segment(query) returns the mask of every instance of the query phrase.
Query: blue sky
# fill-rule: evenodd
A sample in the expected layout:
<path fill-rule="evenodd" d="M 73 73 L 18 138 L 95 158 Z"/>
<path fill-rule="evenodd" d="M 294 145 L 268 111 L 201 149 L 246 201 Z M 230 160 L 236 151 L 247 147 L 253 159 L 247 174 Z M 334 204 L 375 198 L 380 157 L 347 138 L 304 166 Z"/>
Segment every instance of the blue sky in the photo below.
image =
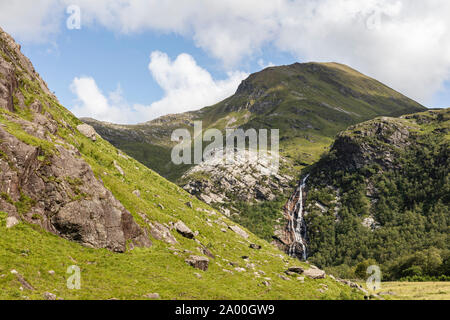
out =
<path fill-rule="evenodd" d="M 24 0 L 20 1 L 0 0 L 0 26 L 13 35 L 22 46 L 22 50 L 31 60 L 38 71 L 63 104 L 79 116 L 90 116 L 102 120 L 121 123 L 143 122 L 164 114 L 194 110 L 217 102 L 234 93 L 241 80 L 269 65 L 278 65 L 310 61 L 335 61 L 344 63 L 386 84 L 429 107 L 448 107 L 450 103 L 450 7 L 449 1 L 387 0 L 358 1 L 354 0 L 279 0 L 264 3 L 255 0 L 239 1 L 192 0 L 188 2 L 145 0 L 99 0 L 94 2 L 85 0 Z M 80 29 L 69 30 L 65 23 L 73 16 L 65 10 L 71 5 L 76 5 L 80 13 Z"/>
<path fill-rule="evenodd" d="M 75 77 L 92 77 L 104 94 L 115 91 L 119 85 L 124 95 L 129 102 L 145 105 L 163 98 L 164 92 L 154 79 L 148 68 L 151 52 L 160 51 L 166 53 L 173 61 L 180 53 L 186 53 L 192 56 L 198 65 L 209 72 L 214 79 L 227 79 L 227 74 L 220 61 L 196 46 L 191 40 L 175 34 L 163 34 L 159 32 L 148 32 L 131 35 L 125 35 L 112 32 L 101 27 L 94 28 L 83 28 L 79 30 L 70 30 L 62 28 L 63 32 L 56 38 L 55 42 L 40 44 L 26 42 L 22 47 L 22 51 L 33 63 L 36 69 L 54 92 L 62 104 L 70 108 L 76 103 L 77 98 L 70 88 Z M 259 71 L 264 67 L 270 64 L 280 65 L 293 63 L 299 60 L 290 54 L 275 51 L 264 47 L 259 55 L 239 64 L 239 69 L 248 74 Z"/>

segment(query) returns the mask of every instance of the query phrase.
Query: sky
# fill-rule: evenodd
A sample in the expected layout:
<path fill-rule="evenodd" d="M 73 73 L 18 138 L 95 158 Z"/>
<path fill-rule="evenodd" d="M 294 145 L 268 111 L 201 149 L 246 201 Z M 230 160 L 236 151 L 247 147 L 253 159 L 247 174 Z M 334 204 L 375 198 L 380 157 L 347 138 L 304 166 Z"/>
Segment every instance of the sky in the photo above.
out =
<path fill-rule="evenodd" d="M 380 81 L 428 107 L 450 107 L 450 1 L 444 0 L 215 0 L 23 0 L 0 0 L 0 27 L 11 34 L 22 46 L 22 52 L 29 57 L 51 90 L 55 92 L 61 103 L 79 117 L 92 117 L 100 120 L 124 124 L 141 123 L 166 114 L 196 110 L 216 103 L 233 94 L 242 80 L 250 74 L 269 66 L 311 61 L 344 63 Z"/>

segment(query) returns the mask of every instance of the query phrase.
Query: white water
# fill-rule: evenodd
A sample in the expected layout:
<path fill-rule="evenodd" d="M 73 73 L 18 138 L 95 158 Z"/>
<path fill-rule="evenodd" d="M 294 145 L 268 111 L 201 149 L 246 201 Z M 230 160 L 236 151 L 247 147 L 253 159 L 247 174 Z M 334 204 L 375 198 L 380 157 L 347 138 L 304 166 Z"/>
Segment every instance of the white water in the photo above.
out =
<path fill-rule="evenodd" d="M 288 224 L 288 229 L 294 236 L 294 240 L 290 246 L 288 254 L 293 257 L 297 257 L 296 252 L 296 247 L 298 244 L 302 246 L 302 256 L 303 260 L 307 260 L 307 248 L 306 244 L 307 228 L 304 218 L 303 203 L 303 194 L 309 175 L 307 175 L 302 181 L 302 182 L 298 187 L 292 199 L 296 199 L 298 195 L 298 200 L 295 204 L 294 208 L 292 211 Z"/>

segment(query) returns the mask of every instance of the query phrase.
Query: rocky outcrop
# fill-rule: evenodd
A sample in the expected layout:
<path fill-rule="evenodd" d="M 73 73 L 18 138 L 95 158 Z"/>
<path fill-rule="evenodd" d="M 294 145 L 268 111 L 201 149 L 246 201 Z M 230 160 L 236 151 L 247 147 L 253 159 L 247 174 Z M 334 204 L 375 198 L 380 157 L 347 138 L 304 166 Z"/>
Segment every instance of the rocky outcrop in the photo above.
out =
<path fill-rule="evenodd" d="M 151 245 L 147 232 L 136 223 L 131 215 L 94 174 L 91 168 L 82 157 L 78 150 L 57 134 L 59 128 L 76 134 L 74 129 L 62 121 L 56 121 L 47 110 L 52 107 L 43 99 L 25 102 L 31 97 L 24 97 L 25 92 L 31 91 L 38 96 L 45 96 L 50 101 L 57 101 L 37 74 L 28 59 L 21 54 L 20 47 L 5 33 L 0 30 L 0 108 L 28 115 L 23 117 L 1 112 L 0 134 L 0 210 L 6 212 L 13 219 L 22 220 L 39 225 L 46 230 L 69 240 L 75 241 L 89 247 L 109 249 L 118 252 L 126 251 L 127 241 L 132 245 L 147 246 Z"/>
<path fill-rule="evenodd" d="M 239 212 L 232 207 L 232 202 L 239 201 L 251 203 L 263 201 L 272 201 L 284 190 L 288 188 L 290 183 L 293 179 L 291 176 L 280 174 L 271 168 L 272 165 L 270 161 L 259 161 L 256 153 L 246 150 L 236 151 L 236 157 L 231 160 L 226 156 L 226 152 L 216 152 L 211 158 L 192 168 L 182 177 L 181 182 L 184 189 L 206 203 L 222 207 L 222 212 L 226 215 L 228 215 Z M 281 167 L 287 164 L 286 160 L 281 159 Z"/>
<path fill-rule="evenodd" d="M 38 147 L 31 146 L 19 140 L 0 126 L 0 149 L 4 155 L 0 162 L 0 193 L 4 196 L 0 200 L 0 207 L 11 216 L 39 225 L 49 231 L 67 239 L 79 242 L 86 246 L 107 248 L 111 250 L 121 252 L 125 251 L 127 239 L 138 245 L 147 246 L 151 244 L 145 232 L 138 226 L 129 212 L 113 196 L 94 175 L 88 164 L 81 158 L 77 150 L 68 146 L 55 146 L 54 154 L 45 154 L 45 151 Z"/>
<path fill-rule="evenodd" d="M 394 161 L 399 151 L 403 150 L 410 145 L 410 136 L 412 127 L 401 119 L 388 118 L 384 117 L 351 127 L 347 130 L 339 134 L 331 149 L 331 153 L 336 155 L 337 158 L 330 164 L 335 168 L 350 170 L 360 169 L 362 167 L 376 163 L 385 168 L 391 169 L 395 166 Z"/>

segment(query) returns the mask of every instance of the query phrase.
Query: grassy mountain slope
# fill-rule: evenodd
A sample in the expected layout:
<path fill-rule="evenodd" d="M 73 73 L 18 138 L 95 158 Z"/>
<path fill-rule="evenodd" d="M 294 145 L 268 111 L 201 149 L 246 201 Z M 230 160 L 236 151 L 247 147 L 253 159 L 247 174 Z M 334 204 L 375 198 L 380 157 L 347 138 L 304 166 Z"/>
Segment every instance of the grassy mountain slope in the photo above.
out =
<path fill-rule="evenodd" d="M 66 150 L 73 150 L 78 160 L 87 163 L 95 177 L 127 210 L 142 230 L 151 230 L 150 223 L 164 225 L 177 242 L 172 244 L 152 238 L 151 247 L 137 247 L 127 241 L 128 250 L 121 254 L 102 249 L 87 248 L 47 232 L 41 226 L 43 217 L 53 221 L 48 212 L 32 214 L 44 201 L 55 205 L 57 211 L 62 199 L 45 199 L 43 194 L 21 191 L 18 199 L 10 197 L 10 188 L 3 188 L 8 181 L 1 181 L 2 191 L 0 205 L 0 299 L 42 299 L 44 292 L 51 292 L 63 299 L 143 299 L 144 294 L 158 292 L 163 299 L 283 299 L 362 298 L 362 294 L 329 278 L 319 280 L 305 279 L 304 284 L 292 276 L 287 280 L 280 277 L 288 267 L 299 263 L 289 258 L 249 232 L 248 240 L 227 227 L 235 224 L 134 159 L 124 155 L 108 142 L 98 137 L 93 141 L 76 129 L 82 122 L 65 109 L 50 92 L 29 61 L 20 52 L 20 47 L 0 28 L 0 61 L 3 99 L 0 106 L 0 129 L 38 153 L 34 160 L 40 167 L 35 173 L 42 174 L 47 188 L 64 187 L 71 196 L 69 204 L 93 203 L 92 195 L 79 191 L 91 187 L 67 175 L 62 181 L 59 177 L 45 176 L 46 171 Z M 22 172 L 15 171 L 19 164 L 8 155 L 14 151 L 6 142 L 0 141 L 0 167 L 23 176 L 31 175 L 32 167 Z M 66 287 L 67 269 L 71 264 L 81 267 L 81 290 L 70 290 Z M 202 256 L 211 252 L 208 271 L 203 272 L 189 266 L 184 260 L 193 254 Z M 182 220 L 196 235 L 194 240 L 179 235 L 170 225 Z M 7 229 L 6 222 L 12 212 L 20 218 L 19 224 Z M 80 212 L 82 219 L 94 219 L 96 212 Z M 64 226 L 64 232 L 77 232 L 75 224 Z M 262 246 L 261 250 L 249 249 L 251 242 Z M 24 288 L 23 279 L 35 288 L 31 290 Z M 320 293 L 321 283 L 327 284 L 329 289 Z M 23 186 L 33 182 L 21 180 Z M 12 273 L 15 269 L 22 278 Z M 237 265 L 244 269 L 236 270 Z"/>
<path fill-rule="evenodd" d="M 379 118 L 351 127 L 339 135 L 330 152 L 309 170 L 311 174 L 306 201 L 310 260 L 322 267 L 332 266 L 351 277 L 350 267 L 369 261 L 381 265 L 386 279 L 398 279 L 408 277 L 438 277 L 450 274 L 450 170 L 450 109 L 446 109 L 410 115 L 399 118 Z"/>

